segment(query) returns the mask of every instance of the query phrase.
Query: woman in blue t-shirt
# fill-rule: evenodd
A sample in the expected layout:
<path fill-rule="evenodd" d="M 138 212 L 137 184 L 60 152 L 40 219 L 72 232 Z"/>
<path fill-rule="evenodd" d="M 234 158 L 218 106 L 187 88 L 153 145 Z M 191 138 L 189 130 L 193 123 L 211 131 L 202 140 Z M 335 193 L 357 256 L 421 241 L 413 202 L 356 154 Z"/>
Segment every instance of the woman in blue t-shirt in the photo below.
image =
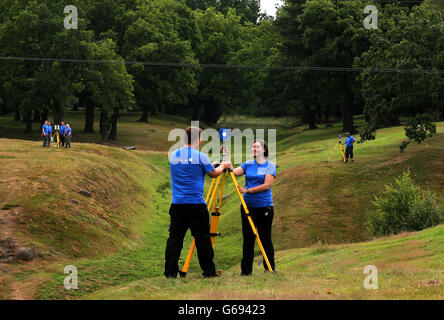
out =
<path fill-rule="evenodd" d="M 245 179 L 246 183 L 245 187 L 238 186 L 239 190 L 243 195 L 248 209 L 259 234 L 264 249 L 273 271 L 275 270 L 274 250 L 272 240 L 272 223 L 274 215 L 274 211 L 271 187 L 276 176 L 276 165 L 268 160 L 268 147 L 265 141 L 261 140 L 257 140 L 253 143 L 252 150 L 253 160 L 246 161 L 239 167 L 233 170 L 234 176 L 240 176 L 245 174 Z M 253 267 L 254 253 L 254 247 L 256 238 L 249 223 L 243 207 L 241 206 L 243 241 L 243 256 L 241 264 L 241 275 L 251 275 Z M 266 271 L 269 271 L 264 260 L 263 265 Z"/>

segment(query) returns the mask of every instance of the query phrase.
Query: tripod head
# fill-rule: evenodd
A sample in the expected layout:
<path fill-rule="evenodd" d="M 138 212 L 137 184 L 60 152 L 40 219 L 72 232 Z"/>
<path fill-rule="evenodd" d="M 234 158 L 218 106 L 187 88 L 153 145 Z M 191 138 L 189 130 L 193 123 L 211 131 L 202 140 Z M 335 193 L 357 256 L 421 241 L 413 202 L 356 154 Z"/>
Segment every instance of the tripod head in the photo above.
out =
<path fill-rule="evenodd" d="M 226 128 L 221 128 L 219 131 L 219 137 L 222 142 L 222 162 L 227 161 L 226 148 L 226 142 L 230 140 L 231 138 L 231 130 Z"/>

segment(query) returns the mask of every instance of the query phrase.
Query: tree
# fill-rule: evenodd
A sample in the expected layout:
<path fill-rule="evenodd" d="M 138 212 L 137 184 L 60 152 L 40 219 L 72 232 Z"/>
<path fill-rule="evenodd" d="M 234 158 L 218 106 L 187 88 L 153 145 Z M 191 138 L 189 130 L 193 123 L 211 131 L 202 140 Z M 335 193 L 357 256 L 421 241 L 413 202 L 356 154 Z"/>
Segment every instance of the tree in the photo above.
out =
<path fill-rule="evenodd" d="M 367 127 L 361 140 L 374 139 L 376 130 L 384 126 L 399 124 L 400 115 L 411 116 L 424 113 L 431 114 L 441 111 L 444 103 L 444 92 L 442 86 L 444 78 L 443 74 L 435 71 L 444 69 L 444 24 L 441 20 L 438 12 L 431 10 L 426 4 L 411 9 L 394 6 L 386 6 L 380 18 L 383 29 L 373 34 L 370 49 L 355 60 L 355 65 L 365 69 L 358 78 L 362 84 L 362 91 L 365 102 L 364 111 L 368 118 Z M 375 68 L 382 69 L 405 70 L 401 72 L 374 72 Z"/>
<path fill-rule="evenodd" d="M 169 0 L 142 2 L 133 15 L 133 21 L 125 32 L 123 52 L 127 60 L 133 61 L 163 63 L 180 63 L 193 65 L 198 63 L 193 52 L 193 43 L 199 39 L 200 35 L 194 20 L 191 10 L 181 3 Z M 163 112 L 171 105 L 188 105 L 188 96 L 196 90 L 195 69 L 191 67 L 174 67 L 137 63 L 129 66 L 129 70 L 135 79 L 135 96 L 137 105 L 144 111 L 140 121 L 147 122 L 148 115 Z"/>
<path fill-rule="evenodd" d="M 185 2 L 190 8 L 194 10 L 199 9 L 204 11 L 210 7 L 215 9 L 225 15 L 226 15 L 230 9 L 234 9 L 237 15 L 241 17 L 241 23 L 243 24 L 246 22 L 256 23 L 260 15 L 260 0 L 185 0 Z"/>
<path fill-rule="evenodd" d="M 302 2 L 298 0 L 288 0 L 283 8 L 278 13 L 276 21 L 278 28 L 284 39 L 281 49 L 282 53 L 285 58 L 284 62 L 289 65 L 307 67 L 351 67 L 355 57 L 366 51 L 369 45 L 368 36 L 368 31 L 362 27 L 364 4 L 360 1 L 324 0 Z M 354 96 L 357 90 L 357 84 L 352 74 L 341 72 L 330 73 L 318 71 L 301 71 L 292 73 L 295 90 L 298 94 L 305 114 L 310 127 L 314 127 L 313 121 L 318 110 L 320 101 L 329 101 L 327 99 L 336 96 L 340 106 L 344 131 L 356 132 L 353 122 L 353 114 Z M 321 82 L 328 86 L 316 86 Z"/>

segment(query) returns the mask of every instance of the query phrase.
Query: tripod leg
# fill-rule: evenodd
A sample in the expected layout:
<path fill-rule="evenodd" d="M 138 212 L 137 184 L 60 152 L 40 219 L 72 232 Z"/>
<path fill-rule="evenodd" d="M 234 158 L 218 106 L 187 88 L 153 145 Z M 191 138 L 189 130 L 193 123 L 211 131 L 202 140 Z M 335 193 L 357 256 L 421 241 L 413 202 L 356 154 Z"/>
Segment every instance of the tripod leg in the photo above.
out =
<path fill-rule="evenodd" d="M 269 271 L 272 273 L 274 272 L 271 266 L 267 256 L 260 240 L 260 238 L 258 232 L 250 215 L 247 207 L 243 197 L 242 196 L 238 188 L 238 184 L 233 172 L 231 171 L 230 170 L 230 175 L 241 203 L 246 214 L 251 227 L 259 246 Z"/>
<path fill-rule="evenodd" d="M 220 216 L 220 213 L 222 206 L 223 195 L 226 176 L 226 172 L 224 172 L 222 180 L 221 187 L 219 202 L 218 207 L 214 207 L 215 203 L 215 200 L 214 202 L 213 209 L 211 213 L 210 231 L 211 239 L 212 244 L 214 249 L 214 247 L 215 237 L 221 235 L 217 232 L 218 228 L 218 224 Z"/>

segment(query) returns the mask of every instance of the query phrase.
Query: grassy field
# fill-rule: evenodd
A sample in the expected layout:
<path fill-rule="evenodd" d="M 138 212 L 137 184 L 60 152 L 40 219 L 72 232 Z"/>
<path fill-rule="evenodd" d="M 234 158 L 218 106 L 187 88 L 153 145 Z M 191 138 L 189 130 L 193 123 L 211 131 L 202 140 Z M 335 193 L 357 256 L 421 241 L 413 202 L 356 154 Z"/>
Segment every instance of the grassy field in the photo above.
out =
<path fill-rule="evenodd" d="M 364 225 L 374 196 L 408 167 L 416 183 L 435 192 L 444 204 L 444 123 L 437 123 L 438 134 L 421 145 L 411 144 L 403 155 L 399 153 L 399 144 L 404 139 L 402 126 L 378 130 L 376 140 L 355 145 L 355 163 L 343 165 L 339 150 L 334 151 L 330 163 L 325 163 L 337 143 L 340 125 L 309 131 L 291 127 L 286 119 L 267 119 L 253 125 L 250 118 L 224 118 L 220 127 L 254 128 L 266 123 L 266 128 L 278 128 L 277 152 L 278 176 L 273 187 L 275 210 L 273 237 L 276 250 L 278 275 L 263 274 L 258 264 L 252 278 L 238 277 L 242 252 L 239 204 L 230 181 L 226 188 L 227 199 L 224 203 L 219 228 L 223 236 L 215 241 L 215 261 L 217 268 L 223 271 L 222 277 L 210 281 L 201 279 L 199 266 L 195 255 L 186 279 L 167 280 L 162 277 L 164 248 L 168 234 L 170 191 L 167 151 L 174 142 L 167 142 L 168 130 L 188 126 L 186 119 L 166 116 L 153 117 L 148 124 L 137 122 L 138 114 L 123 115 L 119 122 L 119 143 L 113 147 L 96 144 L 98 134 L 87 135 L 81 133 L 83 118 L 79 112 L 69 114 L 74 133 L 73 149 L 42 148 L 38 133 L 23 137 L 23 123 L 16 123 L 9 117 L 0 119 L 0 140 L 0 205 L 12 209 L 0 211 L 1 239 L 12 235 L 21 245 L 33 247 L 37 253 L 35 261 L 8 264 L 9 273 L 0 273 L 0 298 L 77 299 L 115 298 L 120 299 L 256 299 L 383 299 L 442 298 L 444 277 L 440 263 L 443 257 L 444 228 L 440 226 L 420 232 L 373 240 Z M 378 267 L 380 290 L 365 290 L 363 268 L 371 264 Z M 79 271 L 79 289 L 67 291 L 63 286 L 65 265 L 75 265 Z M 185 258 L 191 239 L 189 233 L 184 244 L 181 261 Z M 92 192 L 91 199 L 78 194 L 80 188 Z M 137 151 L 124 151 L 121 145 L 137 145 Z M 362 119 L 357 117 L 356 122 L 362 125 Z M 8 125 L 17 127 L 5 131 Z"/>

